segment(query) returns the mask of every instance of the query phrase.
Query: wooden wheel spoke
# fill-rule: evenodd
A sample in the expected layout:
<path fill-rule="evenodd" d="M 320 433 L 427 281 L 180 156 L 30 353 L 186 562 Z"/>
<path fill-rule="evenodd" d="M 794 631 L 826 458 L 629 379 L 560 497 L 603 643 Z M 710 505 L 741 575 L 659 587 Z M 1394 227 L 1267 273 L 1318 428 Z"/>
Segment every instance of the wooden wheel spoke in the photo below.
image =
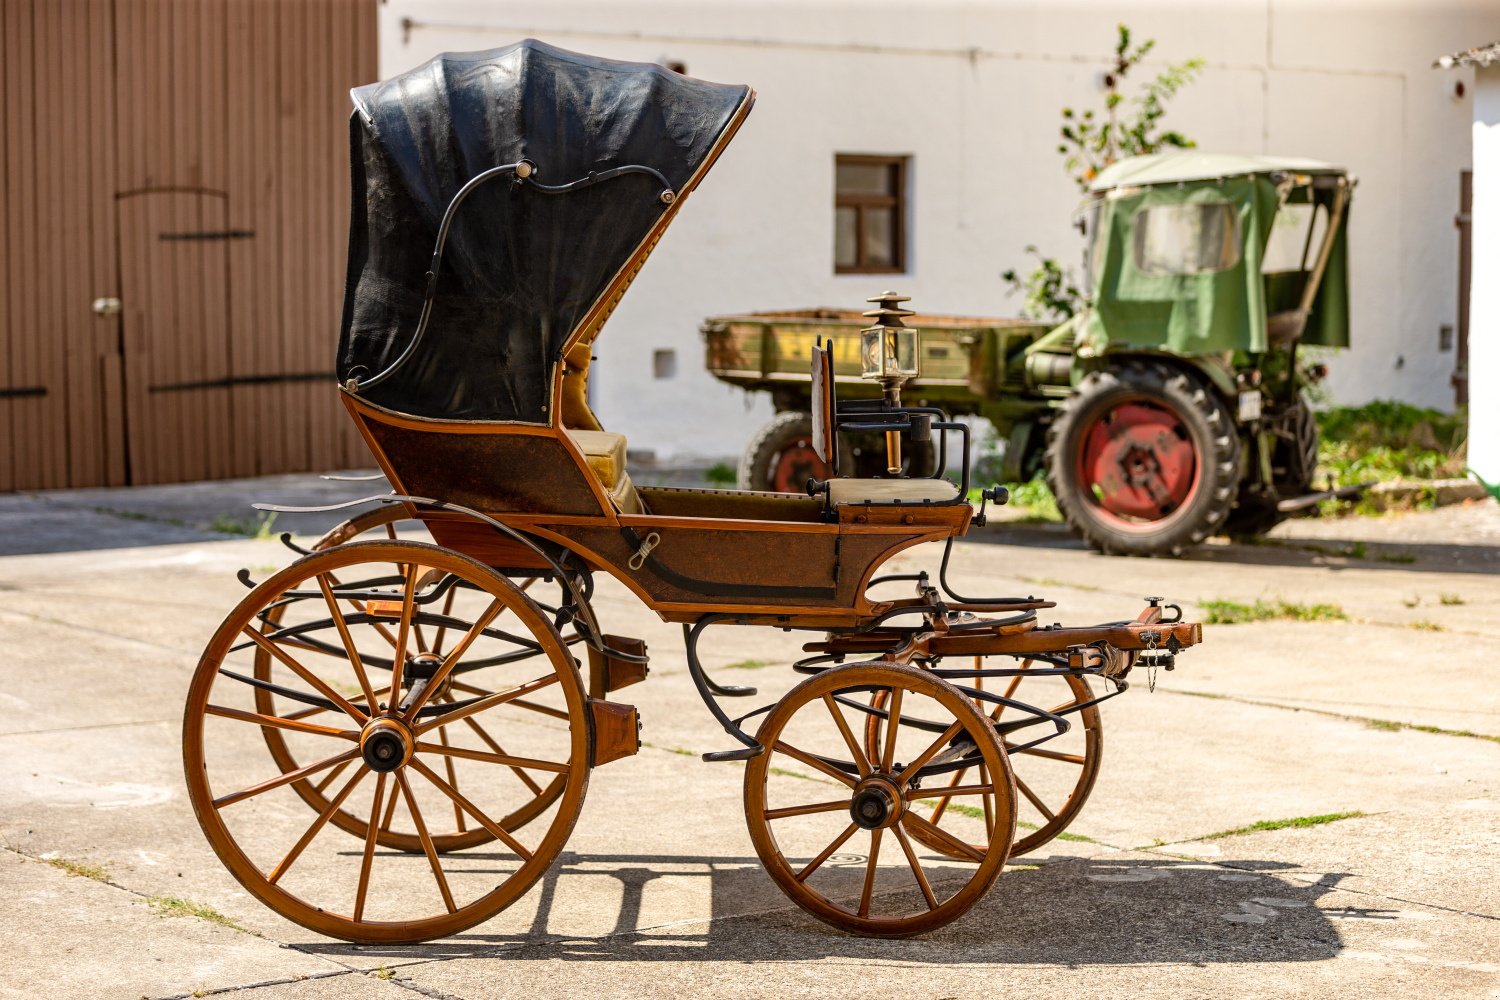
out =
<path fill-rule="evenodd" d="M 345 752 L 301 767 L 233 793 L 213 799 L 213 805 L 220 809 L 237 802 L 244 800 L 309 776 L 325 769 L 360 756 L 358 747 Z"/>
<path fill-rule="evenodd" d="M 394 789 L 392 792 L 388 798 L 385 810 L 380 823 L 380 829 L 386 831 L 390 831 L 394 817 L 396 807 L 401 797 L 396 795 Z"/>
<path fill-rule="evenodd" d="M 415 719 L 417 713 L 428 700 L 431 692 L 436 690 L 446 679 L 462 657 L 493 620 L 504 610 L 504 605 L 496 598 L 483 614 L 478 618 L 451 652 L 445 658 L 424 690 L 407 710 L 406 715 L 407 719 Z"/>
<path fill-rule="evenodd" d="M 458 588 L 455 584 L 449 590 L 444 600 L 442 614 L 445 619 L 451 617 L 453 605 L 458 592 Z M 432 652 L 440 658 L 443 654 L 443 647 L 447 626 L 443 624 L 438 626 L 433 645 Z"/>
<path fill-rule="evenodd" d="M 332 769 L 319 781 L 313 786 L 315 791 L 321 794 L 337 777 L 347 769 L 351 761 L 345 761 Z"/>
<path fill-rule="evenodd" d="M 867 917 L 869 913 L 880 851 L 881 842 L 884 829 L 879 826 L 871 831 L 871 845 L 860 900 L 858 915 L 862 917 Z"/>
<path fill-rule="evenodd" d="M 439 859 L 416 801 L 403 772 L 398 769 L 396 779 L 411 816 L 424 852 L 428 860 L 448 912 L 453 913 L 457 909 Z"/>
<path fill-rule="evenodd" d="M 1016 777 L 1015 782 L 1018 789 L 1046 818 L 1050 822 L 1056 819 L 1055 815 L 1031 789 L 1024 781 Z"/>
<path fill-rule="evenodd" d="M 987 839 L 993 839 L 995 823 L 992 795 L 984 795 L 981 800 L 983 811 Z M 988 783 L 989 779 L 987 766 L 981 764 L 978 769 L 981 782 Z"/>
<path fill-rule="evenodd" d="M 256 645 L 276 658 L 347 714 L 362 724 L 368 719 L 368 715 L 357 708 L 319 677 L 290 655 L 276 643 L 269 639 L 251 625 L 245 625 L 242 630 Z"/>
<path fill-rule="evenodd" d="M 405 663 L 411 630 L 416 586 L 419 566 L 415 564 L 404 564 L 403 574 L 404 578 L 401 615 L 393 657 L 391 684 L 393 706 L 400 700 Z M 433 686 L 429 684 L 428 691 Z"/>
<path fill-rule="evenodd" d="M 204 707 L 204 714 L 253 724 L 266 728 L 281 729 L 305 734 L 326 736 L 352 740 L 358 740 L 358 732 L 302 722 L 285 717 L 255 713 L 210 704 Z"/>
<path fill-rule="evenodd" d="M 930 837 L 942 845 L 945 852 L 976 862 L 984 862 L 985 855 L 971 845 L 941 829 L 914 812 L 906 812 L 903 817 L 903 822 L 909 822 L 921 829 Z"/>
<path fill-rule="evenodd" d="M 317 581 L 333 619 L 351 666 L 355 673 L 366 698 L 366 705 L 373 708 L 377 703 L 374 692 L 344 616 L 339 607 L 326 574 L 318 574 Z"/>
<path fill-rule="evenodd" d="M 415 744 L 416 751 L 503 765 L 516 769 L 524 768 L 555 773 L 565 773 L 570 769 L 570 765 L 508 754 L 503 752 L 491 753 L 461 747 L 447 746 L 420 741 Z M 539 785 L 533 790 L 540 793 Z"/>
<path fill-rule="evenodd" d="M 905 786 L 911 777 L 915 777 L 930 760 L 964 728 L 963 720 L 955 722 L 912 762 L 908 764 L 896 778 L 897 784 Z"/>
<path fill-rule="evenodd" d="M 841 846 L 859 829 L 858 825 L 851 822 L 847 828 L 816 857 L 793 877 L 799 882 L 804 882 Z"/>
<path fill-rule="evenodd" d="M 362 920 L 370 877 L 375 847 L 379 830 L 378 819 L 383 802 L 387 773 L 382 772 L 378 775 L 364 847 L 353 913 L 353 920 L 358 923 Z"/>
<path fill-rule="evenodd" d="M 1037 747 L 1016 749 L 1016 745 L 1008 743 L 1004 745 L 1008 754 L 1020 754 L 1071 763 L 1080 766 L 1086 765 L 1087 760 L 1085 756 L 1049 750 Z"/>
<path fill-rule="evenodd" d="M 853 800 L 847 799 L 765 810 L 765 819 L 770 820 L 819 813 L 836 811 L 849 808 Z"/>
<path fill-rule="evenodd" d="M 946 810 L 952 796 L 946 795 L 941 798 L 933 814 L 930 818 L 931 822 L 938 823 L 942 815 Z M 970 769 L 966 767 L 955 772 L 953 779 L 949 784 L 948 788 L 957 787 L 962 778 L 967 772 Z"/>
<path fill-rule="evenodd" d="M 904 689 L 899 687 L 892 687 L 891 692 L 891 699 L 886 721 L 887 727 L 887 739 L 881 762 L 882 773 L 889 774 L 893 771 L 895 750 L 899 729 L 900 713 Z"/>
<path fill-rule="evenodd" d="M 992 784 L 978 785 L 948 786 L 929 790 L 911 789 L 906 792 L 905 798 L 910 801 L 934 798 L 941 798 L 946 799 L 957 796 L 976 795 L 992 795 L 996 791 Z"/>
<path fill-rule="evenodd" d="M 352 777 L 330 801 L 296 843 L 268 875 L 267 880 L 274 885 L 300 856 L 369 771 L 362 764 Z M 340 765 L 330 776 L 336 775 L 347 766 L 347 762 Z"/>
<path fill-rule="evenodd" d="M 772 748 L 852 788 L 855 784 L 855 779 L 829 764 L 820 758 L 801 750 L 781 741 L 777 741 Z"/>
<path fill-rule="evenodd" d="M 478 713 L 514 700 L 558 682 L 559 678 L 557 674 L 553 673 L 505 690 L 485 696 L 461 708 L 446 712 L 431 721 L 417 725 L 414 730 L 416 735 L 421 735 L 441 725 L 448 725 Z"/>
<path fill-rule="evenodd" d="M 458 788 L 455 760 L 450 757 L 444 757 L 444 763 L 448 781 L 453 787 Z M 461 833 L 466 831 L 465 815 L 462 809 L 456 802 L 451 802 L 454 812 L 457 831 Z M 445 747 L 450 746 L 449 739 L 446 726 L 440 726 L 437 730 L 441 744 Z"/>
<path fill-rule="evenodd" d="M 546 716 L 564 721 L 569 721 L 570 717 L 566 711 L 520 698 L 515 698 L 509 703 L 514 707 L 538 713 Z M 481 696 L 494 693 L 487 689 L 456 680 L 450 680 L 449 686 L 452 690 L 467 694 Z"/>
<path fill-rule="evenodd" d="M 299 721 L 324 712 L 330 711 L 329 708 L 322 706 L 313 706 L 292 712 L 281 717 L 293 721 Z"/>
<path fill-rule="evenodd" d="M 491 762 L 500 763 L 509 763 L 513 772 L 529 789 L 533 795 L 539 795 L 543 789 L 522 769 L 523 765 L 504 760 L 513 756 L 507 753 L 501 745 L 489 735 L 477 721 L 471 718 L 462 720 L 494 751 L 495 757 L 491 758 Z M 567 765 L 558 765 L 561 770 L 566 770 Z M 521 758 L 515 758 L 518 762 Z"/>
<path fill-rule="evenodd" d="M 409 765 L 420 773 L 432 784 L 466 811 L 487 830 L 525 861 L 531 861 L 533 853 L 522 844 L 508 831 L 495 822 L 454 788 L 449 785 L 421 761 L 415 757 L 410 760 Z"/>
<path fill-rule="evenodd" d="M 861 777 L 867 776 L 872 772 L 872 768 L 863 750 L 859 745 L 833 696 L 829 693 L 823 695 L 823 700 L 834 720 L 851 754 L 852 759 L 859 771 Z"/>
<path fill-rule="evenodd" d="M 899 823 L 893 828 L 930 911 L 937 908 L 938 902 L 907 835 Z"/>

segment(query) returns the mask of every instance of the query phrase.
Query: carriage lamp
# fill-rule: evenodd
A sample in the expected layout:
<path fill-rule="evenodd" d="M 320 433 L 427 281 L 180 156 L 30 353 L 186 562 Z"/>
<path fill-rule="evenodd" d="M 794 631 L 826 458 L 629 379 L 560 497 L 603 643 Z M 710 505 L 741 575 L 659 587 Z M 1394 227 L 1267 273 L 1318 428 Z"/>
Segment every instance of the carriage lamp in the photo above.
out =
<path fill-rule="evenodd" d="M 913 315 L 912 311 L 899 307 L 910 298 L 888 291 L 866 301 L 879 306 L 862 314 L 875 319 L 875 324 L 861 330 L 861 355 L 862 377 L 881 383 L 887 406 L 899 407 L 901 389 L 907 381 L 919 374 L 917 343 L 917 330 L 904 325 L 902 318 Z M 900 435 L 898 431 L 886 431 L 888 474 L 900 474 L 902 464 Z"/>

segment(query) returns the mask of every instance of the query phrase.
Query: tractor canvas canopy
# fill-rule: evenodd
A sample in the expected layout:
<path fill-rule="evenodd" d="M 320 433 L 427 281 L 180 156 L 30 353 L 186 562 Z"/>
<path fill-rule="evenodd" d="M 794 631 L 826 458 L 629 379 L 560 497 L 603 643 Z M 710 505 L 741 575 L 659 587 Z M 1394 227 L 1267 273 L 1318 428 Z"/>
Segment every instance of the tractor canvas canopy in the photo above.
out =
<path fill-rule="evenodd" d="M 1267 351 L 1278 320 L 1297 310 L 1309 282 L 1318 282 L 1305 322 L 1297 322 L 1302 344 L 1348 347 L 1347 231 L 1349 182 L 1343 168 L 1303 159 L 1184 153 L 1131 157 L 1104 169 L 1090 185 L 1095 215 L 1090 260 L 1093 306 L 1086 320 L 1086 338 L 1096 343 L 1157 348 L 1188 355 L 1235 351 L 1255 353 Z M 1337 226 L 1320 272 L 1315 265 L 1331 218 Z M 1305 223 L 1305 239 L 1283 232 L 1300 220 Z"/>
<path fill-rule="evenodd" d="M 659 66 L 599 59 L 530 40 L 479 53 L 443 54 L 404 75 L 353 91 L 355 111 L 350 120 L 353 197 L 348 271 L 337 367 L 339 381 L 380 407 L 416 417 L 549 424 L 555 419 L 558 366 L 586 369 L 589 344 L 685 197 L 738 127 L 754 97 L 750 88 L 697 81 Z M 479 183 L 454 211 L 431 294 L 430 312 L 419 346 L 399 363 L 423 320 L 434 248 L 445 213 L 459 190 L 486 170 L 526 162 L 522 169 Z M 594 178 L 621 167 L 638 169 Z"/>

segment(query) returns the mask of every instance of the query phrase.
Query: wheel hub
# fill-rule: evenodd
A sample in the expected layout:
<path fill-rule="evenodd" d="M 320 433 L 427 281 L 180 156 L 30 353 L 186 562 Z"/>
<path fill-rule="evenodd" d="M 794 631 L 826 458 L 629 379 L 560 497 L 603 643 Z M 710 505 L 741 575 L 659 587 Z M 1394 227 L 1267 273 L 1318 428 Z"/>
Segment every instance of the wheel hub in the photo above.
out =
<path fill-rule="evenodd" d="M 404 765 L 410 758 L 414 742 L 410 730 L 398 720 L 387 716 L 372 718 L 362 730 L 360 738 L 360 750 L 366 765 L 376 773 L 388 773 Z"/>
<path fill-rule="evenodd" d="M 865 779 L 856 788 L 849 807 L 851 819 L 859 827 L 869 830 L 888 827 L 894 824 L 902 812 L 902 797 L 899 790 L 889 779 L 877 776 Z"/>
<path fill-rule="evenodd" d="M 1084 482 L 1095 487 L 1097 503 L 1106 511 L 1119 517 L 1153 521 L 1169 516 L 1190 498 L 1197 480 L 1197 455 L 1188 431 L 1178 416 L 1166 408 L 1144 402 L 1127 402 L 1106 411 L 1088 431 L 1081 450 L 1080 463 Z"/>

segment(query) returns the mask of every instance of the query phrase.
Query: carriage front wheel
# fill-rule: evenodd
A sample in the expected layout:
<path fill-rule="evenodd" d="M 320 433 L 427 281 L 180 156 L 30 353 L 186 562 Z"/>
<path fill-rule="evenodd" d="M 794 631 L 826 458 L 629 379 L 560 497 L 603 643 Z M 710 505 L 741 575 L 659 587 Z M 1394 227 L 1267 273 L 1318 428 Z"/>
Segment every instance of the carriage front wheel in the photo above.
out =
<path fill-rule="evenodd" d="M 506 578 L 472 559 L 433 545 L 408 541 L 354 542 L 306 556 L 253 589 L 214 634 L 192 679 L 184 719 L 184 772 L 195 813 L 213 849 L 244 888 L 282 915 L 316 932 L 360 942 L 413 942 L 453 934 L 488 918 L 519 898 L 556 860 L 579 814 L 589 775 L 591 730 L 584 686 L 573 658 L 542 610 Z M 513 777 L 517 769 L 563 787 L 546 812 L 523 830 L 510 831 L 499 821 L 535 793 Z M 495 839 L 484 852 L 439 853 L 430 831 L 457 812 Z M 416 668 L 406 655 L 420 629 L 430 635 L 461 620 L 468 623 L 442 656 L 424 658 Z M 259 734 L 269 726 L 298 743 L 290 771 L 258 751 Z M 377 850 L 377 832 L 408 824 L 421 849 L 415 853 Z M 312 780 L 328 804 L 312 818 L 291 785 Z M 338 811 L 364 816 L 364 836 L 356 839 L 329 822 Z M 470 694 L 449 682 L 482 675 L 481 694 Z M 276 666 L 268 679 L 255 673 L 256 654 L 267 654 Z M 534 647 L 540 656 L 512 657 L 518 641 Z M 268 713 L 258 695 L 274 693 L 278 711 Z M 465 614 L 445 613 L 452 593 Z"/>
<path fill-rule="evenodd" d="M 833 926 L 865 935 L 899 937 L 938 928 L 959 917 L 978 901 L 1002 871 L 1015 829 L 1015 791 L 1006 753 L 987 717 L 954 685 L 912 666 L 884 662 L 851 664 L 827 669 L 795 687 L 769 712 L 757 735 L 767 750 L 747 763 L 744 800 L 752 843 L 769 874 L 798 906 Z M 949 799 L 985 796 L 996 811 L 993 834 L 978 848 L 931 824 L 916 806 L 937 795 Z M 887 739 L 868 752 L 858 737 L 871 710 L 881 712 Z M 916 830 L 947 850 L 936 857 L 908 832 Z M 987 778 L 955 786 L 947 780 L 961 771 Z M 871 709 L 872 694 L 883 693 L 885 708 Z"/>

